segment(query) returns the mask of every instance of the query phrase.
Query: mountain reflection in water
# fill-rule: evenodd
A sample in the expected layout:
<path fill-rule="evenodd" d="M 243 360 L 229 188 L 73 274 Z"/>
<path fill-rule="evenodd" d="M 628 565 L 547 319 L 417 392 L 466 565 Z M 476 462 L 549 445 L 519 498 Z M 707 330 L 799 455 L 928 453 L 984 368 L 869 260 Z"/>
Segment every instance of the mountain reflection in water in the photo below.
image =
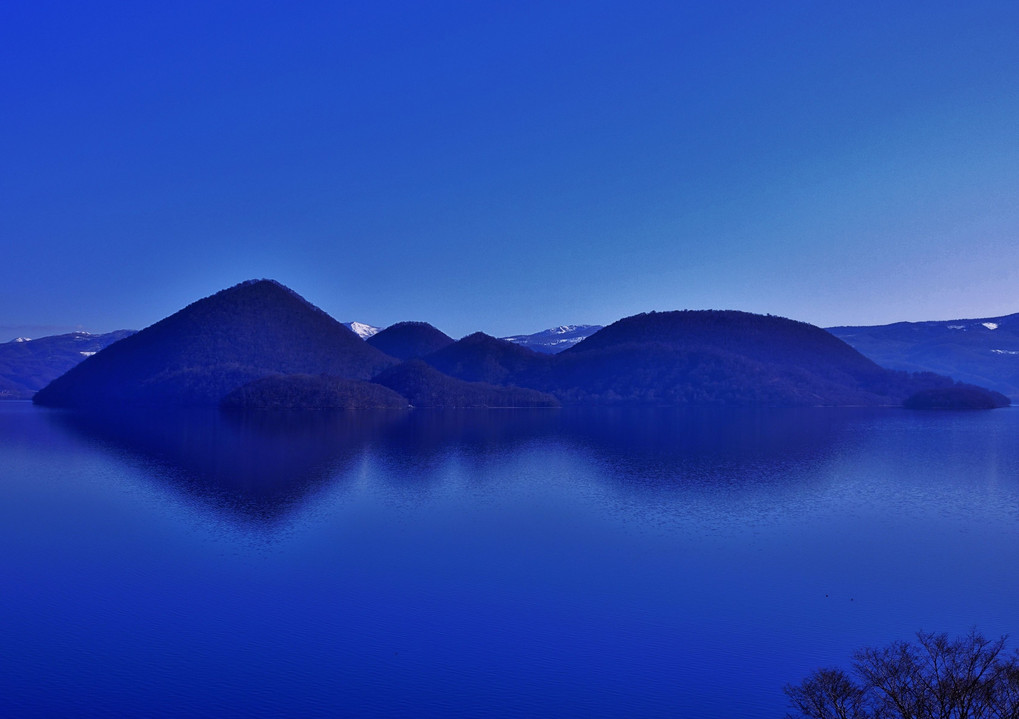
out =
<path fill-rule="evenodd" d="M 746 490 L 761 480 L 760 467 L 767 467 L 767 482 L 795 481 L 796 472 L 785 476 L 775 467 L 822 460 L 838 445 L 844 427 L 875 410 L 739 410 L 592 409 L 586 410 L 508 410 L 309 412 L 221 412 L 217 410 L 137 410 L 114 413 L 51 412 L 54 424 L 123 460 L 144 466 L 153 477 L 237 520 L 258 524 L 278 521 L 324 485 L 341 482 L 366 454 L 406 485 L 425 485 L 442 480 L 444 463 L 453 452 L 483 464 L 506 457 L 506 452 L 536 441 L 555 442 L 599 465 L 614 484 L 629 492 Z"/>
<path fill-rule="evenodd" d="M 381 412 L 340 413 L 318 412 L 288 413 L 229 413 L 216 410 L 128 411 L 117 413 L 54 412 L 57 424 L 128 461 L 147 465 L 153 477 L 208 503 L 237 519 L 260 523 L 278 519 L 329 478 L 339 476 L 355 462 L 366 445 L 401 417 L 401 413 Z"/>
<path fill-rule="evenodd" d="M 854 648 L 910 638 L 919 628 L 961 634 L 974 625 L 989 636 L 1016 631 L 1019 541 L 1019 409 L 979 413 L 918 413 L 895 409 L 697 410 L 633 409 L 281 414 L 160 411 L 93 416 L 0 403 L 0 615 L 0 713 L 4 716 L 405 716 L 782 717 L 787 702 L 780 688 L 820 666 L 846 665 Z"/>

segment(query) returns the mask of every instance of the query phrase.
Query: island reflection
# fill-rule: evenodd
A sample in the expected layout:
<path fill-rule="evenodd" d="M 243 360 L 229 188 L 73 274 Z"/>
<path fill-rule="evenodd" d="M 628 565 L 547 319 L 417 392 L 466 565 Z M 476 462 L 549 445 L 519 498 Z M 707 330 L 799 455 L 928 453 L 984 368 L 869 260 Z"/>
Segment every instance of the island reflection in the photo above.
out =
<path fill-rule="evenodd" d="M 348 470 L 361 454 L 365 446 L 391 424 L 400 420 L 402 413 L 382 412 L 340 413 L 321 412 L 287 413 L 229 413 L 216 410 L 198 409 L 93 413 L 67 412 L 54 413 L 55 422 L 84 441 L 127 462 L 145 468 L 153 480 L 163 482 L 236 520 L 258 524 L 274 523 L 300 504 L 308 494 Z"/>
<path fill-rule="evenodd" d="M 507 462 L 524 447 L 540 447 L 542 451 L 565 452 L 599 468 L 598 477 L 620 491 L 650 502 L 675 493 L 770 491 L 784 493 L 813 473 L 791 471 L 794 467 L 828 461 L 842 442 L 846 428 L 884 410 L 679 410 L 677 409 L 488 410 L 377 412 L 221 412 L 217 410 L 138 411 L 96 414 L 57 411 L 50 416 L 57 425 L 88 444 L 144 468 L 150 476 L 238 521 L 255 525 L 276 524 L 319 490 L 349 481 L 356 464 L 368 458 L 393 485 L 416 489 L 443 481 L 450 456 L 468 464 L 482 483 L 486 467 Z"/>

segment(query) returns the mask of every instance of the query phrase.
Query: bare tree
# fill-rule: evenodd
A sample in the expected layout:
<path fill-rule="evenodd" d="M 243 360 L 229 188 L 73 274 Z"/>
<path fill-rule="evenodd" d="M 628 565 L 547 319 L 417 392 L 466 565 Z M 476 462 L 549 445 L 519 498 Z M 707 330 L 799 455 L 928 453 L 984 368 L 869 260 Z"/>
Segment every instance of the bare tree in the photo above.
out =
<path fill-rule="evenodd" d="M 992 641 L 971 630 L 966 636 L 951 639 L 945 634 L 918 632 L 916 643 L 897 641 L 885 647 L 860 649 L 853 656 L 853 677 L 840 669 L 817 670 L 800 684 L 787 686 L 785 691 L 797 716 L 809 719 L 1019 719 L 1019 654 L 1005 654 L 1006 636 Z"/>

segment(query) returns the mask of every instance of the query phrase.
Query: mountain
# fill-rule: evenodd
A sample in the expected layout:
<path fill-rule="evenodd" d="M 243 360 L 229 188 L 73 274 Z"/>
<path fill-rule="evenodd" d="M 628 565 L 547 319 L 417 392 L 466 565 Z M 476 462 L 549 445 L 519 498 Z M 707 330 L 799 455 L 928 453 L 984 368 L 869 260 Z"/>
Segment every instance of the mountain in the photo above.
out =
<path fill-rule="evenodd" d="M 29 399 L 40 389 L 85 359 L 117 341 L 133 334 L 133 330 L 121 330 L 104 334 L 93 334 L 86 332 L 77 332 L 34 339 L 19 338 L 0 345 L 0 399 Z"/>
<path fill-rule="evenodd" d="M 532 407 L 557 407 L 561 404 L 553 396 L 536 390 L 513 387 L 504 387 L 482 382 L 470 382 L 453 378 L 438 371 L 421 360 L 413 359 L 382 372 L 374 381 L 391 389 L 408 399 L 413 406 L 421 408 Z"/>
<path fill-rule="evenodd" d="M 550 354 L 555 354 L 563 351 L 575 345 L 601 329 L 601 325 L 564 325 L 527 335 L 517 335 L 501 338 L 502 339 L 539 352 Z"/>
<path fill-rule="evenodd" d="M 679 311 L 634 315 L 607 326 L 571 348 L 555 355 L 541 354 L 515 344 L 478 333 L 425 357 L 424 361 L 440 371 L 460 379 L 536 389 L 552 394 L 564 404 L 740 405 L 796 406 L 897 405 L 918 390 L 955 385 L 951 379 L 930 374 L 913 375 L 885 370 L 821 328 L 783 318 L 731 311 Z"/>
<path fill-rule="evenodd" d="M 621 319 L 556 357 L 553 380 L 557 386 L 556 394 L 562 401 L 629 401 L 664 404 L 713 404 L 799 406 L 828 405 L 897 405 L 919 389 L 954 384 L 949 378 L 930 375 L 916 376 L 885 370 L 821 328 L 784 318 L 733 311 L 680 311 L 647 313 Z"/>
<path fill-rule="evenodd" d="M 525 347 L 478 332 L 467 336 L 448 346 L 422 358 L 428 364 L 443 373 L 463 380 L 503 385 L 514 385 L 539 389 L 551 365 L 552 356 L 539 353 Z"/>
<path fill-rule="evenodd" d="M 380 328 L 366 324 L 354 321 L 355 322 L 347 322 L 342 324 L 360 337 L 365 340 L 373 336 L 379 332 Z"/>
<path fill-rule="evenodd" d="M 100 351 L 46 386 L 33 398 L 40 405 L 63 407 L 117 407 L 131 405 L 216 405 L 231 390 L 259 378 L 275 374 L 326 374 L 342 378 L 366 380 L 397 362 L 359 339 L 354 333 L 288 288 L 272 280 L 250 280 L 196 302 L 157 323 Z"/>
<path fill-rule="evenodd" d="M 368 344 L 393 357 L 403 360 L 419 357 L 432 353 L 452 344 L 455 340 L 426 322 L 402 322 L 390 326 L 367 339 Z"/>
<path fill-rule="evenodd" d="M 828 331 L 843 340 L 880 365 L 892 369 L 911 371 L 930 371 L 949 375 L 959 380 L 993 389 L 1019 401 L 1019 313 L 1000 317 L 960 320 L 894 323 L 888 325 L 831 327 Z"/>
<path fill-rule="evenodd" d="M 218 405 L 226 395 L 245 386 L 229 401 L 246 407 L 361 407 L 400 402 L 352 380 L 376 380 L 418 406 L 546 406 L 553 404 L 749 405 L 794 406 L 897 405 L 922 390 L 952 389 L 951 394 L 921 395 L 921 404 L 939 406 L 980 404 L 971 389 L 932 372 L 910 373 L 882 368 L 828 331 L 785 318 L 730 311 L 651 312 L 620 319 L 556 355 L 537 351 L 478 332 L 456 342 L 426 323 L 399 323 L 366 341 L 291 290 L 271 280 L 251 280 L 198 301 L 146 329 L 115 342 L 56 378 L 33 397 L 38 404 L 63 407 L 185 406 Z M 1012 333 L 1012 317 L 951 330 L 962 333 L 995 332 L 997 353 L 1008 359 L 1013 351 L 1000 342 Z M 385 374 L 400 361 L 378 347 L 404 358 L 424 353 L 423 362 L 409 362 Z M 37 341 L 9 343 L 13 347 L 29 347 Z"/>

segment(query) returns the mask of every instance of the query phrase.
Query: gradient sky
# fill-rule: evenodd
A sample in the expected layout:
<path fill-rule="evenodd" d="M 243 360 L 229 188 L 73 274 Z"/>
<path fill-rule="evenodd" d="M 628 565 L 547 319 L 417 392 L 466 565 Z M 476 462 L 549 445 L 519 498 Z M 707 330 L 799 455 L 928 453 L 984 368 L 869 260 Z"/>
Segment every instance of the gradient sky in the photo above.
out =
<path fill-rule="evenodd" d="M 337 318 L 384 326 L 403 319 L 427 320 L 455 337 L 480 329 L 498 335 L 534 331 L 562 323 L 603 323 L 651 309 L 726 308 L 782 315 L 824 326 L 1003 315 L 1019 310 L 1019 2 L 907 2 L 699 3 L 665 2 L 253 2 L 83 3 L 36 0 L 0 5 L 0 340 L 81 329 L 141 328 L 201 297 L 251 277 L 277 278 Z"/>

